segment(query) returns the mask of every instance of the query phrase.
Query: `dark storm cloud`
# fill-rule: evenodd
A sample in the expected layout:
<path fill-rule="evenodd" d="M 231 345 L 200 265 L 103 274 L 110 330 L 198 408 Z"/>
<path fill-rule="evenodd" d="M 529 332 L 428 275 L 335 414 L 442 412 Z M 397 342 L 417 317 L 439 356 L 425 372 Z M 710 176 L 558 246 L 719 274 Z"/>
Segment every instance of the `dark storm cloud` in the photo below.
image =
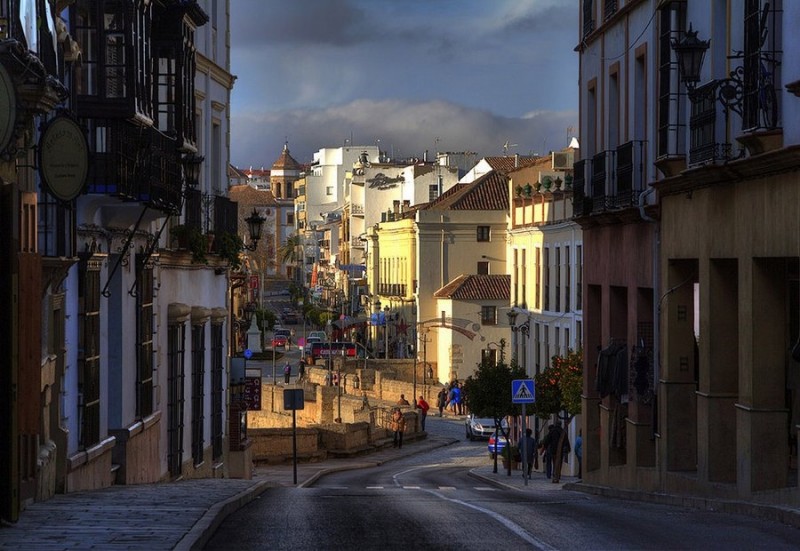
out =
<path fill-rule="evenodd" d="M 295 2 L 267 2 L 263 0 L 232 0 L 232 28 L 236 30 L 232 40 L 237 47 L 248 48 L 275 45 L 349 45 L 371 39 L 370 27 L 365 24 L 366 15 L 364 9 L 355 2 L 348 0 L 303 0 Z"/>
<path fill-rule="evenodd" d="M 567 146 L 567 127 L 577 127 L 577 56 L 574 51 L 578 22 L 579 3 L 557 0 L 232 0 L 232 72 L 238 76 L 232 95 L 232 162 L 242 165 L 272 165 L 287 138 L 295 159 L 306 163 L 320 147 L 339 147 L 353 134 L 355 145 L 371 145 L 380 139 L 381 147 L 396 158 L 421 156 L 427 150 L 473 151 L 481 155 L 499 155 L 506 140 L 519 146 L 508 153 L 542 153 Z"/>
<path fill-rule="evenodd" d="M 341 147 L 352 137 L 354 145 L 374 145 L 379 142 L 380 148 L 396 159 L 423 157 L 426 149 L 431 156 L 437 151 L 472 151 L 479 157 L 504 154 L 503 146 L 506 141 L 514 145 L 507 154 L 544 154 L 553 149 L 561 149 L 567 145 L 566 128 L 577 124 L 576 112 L 540 112 L 518 119 L 497 116 L 485 110 L 472 109 L 442 101 L 423 102 L 358 100 L 345 105 L 320 110 L 294 110 L 236 117 L 232 121 L 239 129 L 232 141 L 232 162 L 238 166 L 270 166 L 277 159 L 286 139 L 295 159 L 302 163 L 310 162 L 315 151 L 327 147 Z"/>

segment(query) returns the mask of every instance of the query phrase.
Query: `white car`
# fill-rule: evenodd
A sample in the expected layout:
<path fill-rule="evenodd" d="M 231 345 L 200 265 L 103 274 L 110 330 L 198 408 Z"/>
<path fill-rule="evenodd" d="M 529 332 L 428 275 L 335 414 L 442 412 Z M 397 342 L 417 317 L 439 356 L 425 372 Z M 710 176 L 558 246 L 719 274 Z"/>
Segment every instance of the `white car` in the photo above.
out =
<path fill-rule="evenodd" d="M 311 331 L 308 335 L 307 339 L 315 338 L 319 339 L 320 342 L 324 342 L 327 340 L 327 336 L 325 332 L 323 331 Z"/>
<path fill-rule="evenodd" d="M 304 351 L 304 355 L 310 355 L 311 353 L 313 344 L 323 342 L 323 341 L 316 337 L 308 336 L 305 341 Z"/>

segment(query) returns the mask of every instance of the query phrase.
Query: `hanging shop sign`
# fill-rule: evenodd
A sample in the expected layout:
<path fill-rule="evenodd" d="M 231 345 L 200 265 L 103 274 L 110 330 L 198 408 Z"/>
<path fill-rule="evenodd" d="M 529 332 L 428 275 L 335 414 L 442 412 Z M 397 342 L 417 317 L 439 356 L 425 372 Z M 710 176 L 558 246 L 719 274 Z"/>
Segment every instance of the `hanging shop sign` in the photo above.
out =
<path fill-rule="evenodd" d="M 39 144 L 39 164 L 42 181 L 52 195 L 65 202 L 71 201 L 82 193 L 87 180 L 89 161 L 89 151 L 87 139 L 82 129 L 74 120 L 69 117 L 61 115 L 50 121 L 41 136 Z"/>
<path fill-rule="evenodd" d="M 16 119 L 16 95 L 13 83 L 8 73 L 2 65 L 0 65 L 0 153 L 4 152 L 9 144 L 13 136 Z"/>

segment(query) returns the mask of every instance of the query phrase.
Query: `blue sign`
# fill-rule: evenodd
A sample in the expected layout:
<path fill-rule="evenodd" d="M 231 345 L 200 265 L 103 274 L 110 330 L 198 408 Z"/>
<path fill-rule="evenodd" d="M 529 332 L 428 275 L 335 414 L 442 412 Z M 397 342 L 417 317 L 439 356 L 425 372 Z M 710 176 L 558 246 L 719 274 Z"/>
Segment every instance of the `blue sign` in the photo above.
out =
<path fill-rule="evenodd" d="M 253 355 L 252 351 L 248 348 L 247 350 L 246 348 L 243 354 L 245 358 L 249 360 L 252 356 Z"/>
<path fill-rule="evenodd" d="M 535 403 L 535 387 L 533 379 L 525 379 L 523 380 L 512 380 L 512 403 L 519 404 L 524 404 Z"/>

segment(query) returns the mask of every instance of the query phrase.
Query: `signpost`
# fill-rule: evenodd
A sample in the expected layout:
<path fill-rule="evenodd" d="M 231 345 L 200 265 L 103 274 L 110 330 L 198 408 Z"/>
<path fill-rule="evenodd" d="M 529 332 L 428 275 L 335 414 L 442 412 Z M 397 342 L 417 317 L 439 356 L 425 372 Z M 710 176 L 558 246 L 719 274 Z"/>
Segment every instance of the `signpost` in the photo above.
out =
<path fill-rule="evenodd" d="M 535 385 L 533 379 L 523 379 L 519 380 L 512 380 L 512 403 L 522 405 L 522 432 L 523 436 L 522 441 L 523 444 L 522 449 L 523 469 L 524 485 L 528 485 L 527 447 L 526 432 L 526 404 L 530 404 L 535 403 Z"/>
<path fill-rule="evenodd" d="M 304 409 L 304 392 L 302 388 L 284 388 L 284 410 L 292 410 L 293 460 L 293 479 L 295 486 L 297 483 L 297 457 L 296 434 L 296 410 L 300 409 L 300 410 Z"/>

